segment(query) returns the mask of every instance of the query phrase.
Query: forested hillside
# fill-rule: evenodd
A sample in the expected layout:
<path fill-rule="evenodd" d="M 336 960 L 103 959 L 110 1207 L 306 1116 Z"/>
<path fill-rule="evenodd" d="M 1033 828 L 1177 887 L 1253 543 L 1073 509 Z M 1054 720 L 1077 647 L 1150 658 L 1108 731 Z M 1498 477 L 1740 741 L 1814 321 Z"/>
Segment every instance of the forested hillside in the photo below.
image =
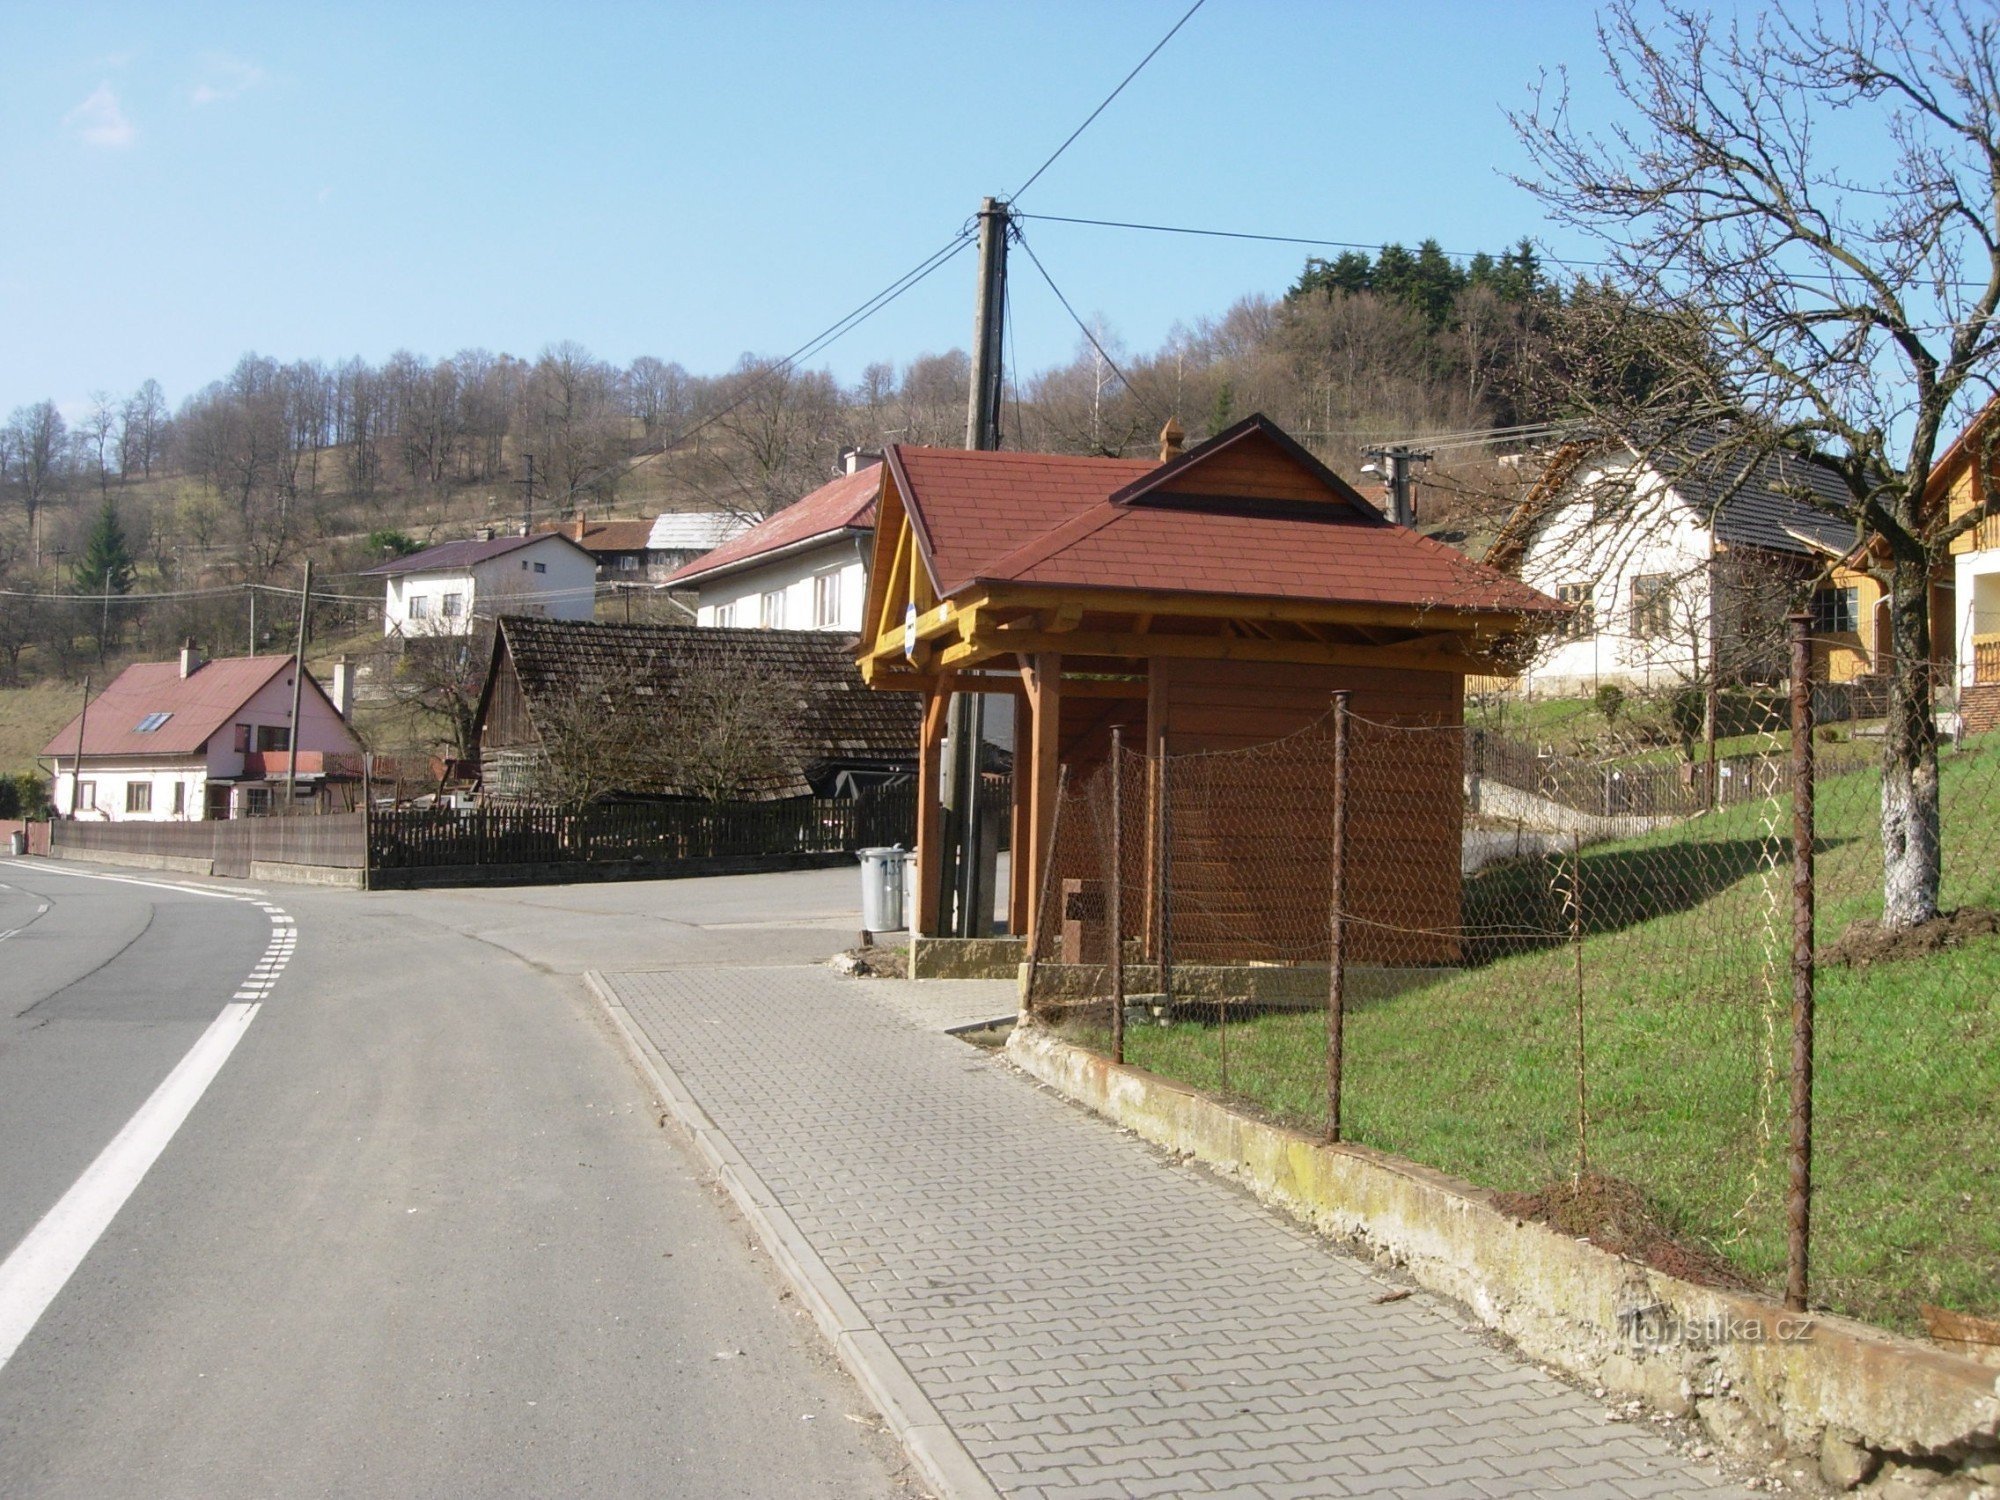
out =
<path fill-rule="evenodd" d="M 703 375 L 650 355 L 617 368 L 566 342 L 527 358 L 475 349 L 440 358 L 400 352 L 381 363 L 281 362 L 247 353 L 226 376 L 176 403 L 152 380 L 127 396 L 99 392 L 81 415 L 45 402 L 16 410 L 0 433 L 0 687 L 71 679 L 135 656 L 162 656 L 190 635 L 219 652 L 245 649 L 260 587 L 259 641 L 282 650 L 303 559 L 311 555 L 334 618 L 314 624 L 320 634 L 363 628 L 372 591 L 352 577 L 387 548 L 584 511 L 598 516 L 711 506 L 764 516 L 823 482 L 842 447 L 962 442 L 968 359 L 962 349 L 869 365 L 850 387 L 828 373 L 746 355 L 732 371 Z M 1177 330 L 1159 349 L 1133 353 L 1097 325 L 1065 366 L 1011 375 L 1002 417 L 1007 447 L 1120 455 L 1147 452 L 1170 414 L 1197 439 L 1256 409 L 1268 413 L 1349 477 L 1359 479 L 1366 443 L 1537 424 L 1559 415 L 1546 396 L 1570 324 L 1599 292 L 1553 287 L 1528 247 L 1459 263 L 1430 243 L 1311 261 L 1282 295 L 1254 294 Z M 1455 440 L 1423 474 L 1423 523 L 1474 532 L 1517 488 L 1515 472 L 1496 464 L 1506 444 Z"/>

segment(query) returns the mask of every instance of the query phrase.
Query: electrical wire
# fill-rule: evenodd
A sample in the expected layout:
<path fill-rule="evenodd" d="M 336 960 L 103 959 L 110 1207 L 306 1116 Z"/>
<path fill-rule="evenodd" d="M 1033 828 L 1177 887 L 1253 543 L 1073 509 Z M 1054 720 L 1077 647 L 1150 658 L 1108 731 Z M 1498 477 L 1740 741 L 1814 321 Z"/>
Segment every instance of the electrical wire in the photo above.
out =
<path fill-rule="evenodd" d="M 1194 0 L 1194 3 L 1112 91 L 1010 197 L 1009 204 L 1015 202 L 1049 169 L 1140 73 L 1204 4 L 1206 0 Z"/>
<path fill-rule="evenodd" d="M 659 446 L 657 452 L 670 452 L 749 401 L 763 380 L 788 371 L 824 349 L 923 281 L 971 244 L 977 236 L 972 230 L 963 228 L 952 240 L 788 355 L 754 373 L 734 400 Z M 640 462 L 654 454 L 640 454 L 632 462 Z"/>
<path fill-rule="evenodd" d="M 1105 349 L 1095 333 L 1077 313 L 1023 235 L 1016 235 L 1016 241 L 1029 258 L 1065 311 L 1083 334 L 1090 345 L 1119 379 L 1129 393 L 1138 398 L 1144 400 L 1137 386 Z M 1156 415 L 1173 416 L 1171 410 L 1157 400 L 1157 392 L 1152 403 Z"/>

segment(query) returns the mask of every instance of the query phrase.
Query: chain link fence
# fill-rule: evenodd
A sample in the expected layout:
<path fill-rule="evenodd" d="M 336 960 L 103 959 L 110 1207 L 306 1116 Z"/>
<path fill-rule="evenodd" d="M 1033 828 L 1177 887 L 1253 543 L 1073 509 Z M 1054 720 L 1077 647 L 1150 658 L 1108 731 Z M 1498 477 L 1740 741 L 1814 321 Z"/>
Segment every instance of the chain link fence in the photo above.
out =
<path fill-rule="evenodd" d="M 2000 948 L 2000 734 L 1943 736 L 1938 754 L 1943 918 L 1905 932 L 1883 929 L 1883 724 L 1864 720 L 1811 728 L 1809 706 L 1775 693 L 1712 760 L 1671 745 L 1626 753 L 1608 769 L 1651 792 L 1603 807 L 1604 764 L 1580 781 L 1595 800 L 1494 753 L 1485 729 L 1368 720 L 1338 707 L 1304 733 L 1249 750 L 1145 756 L 1123 747 L 1064 781 L 1027 982 L 1030 1018 L 1076 1042 L 1295 1128 L 1392 1152 L 1499 1192 L 1506 1208 L 1700 1282 L 1770 1291 L 1911 1332 L 1937 1321 L 1935 1310 L 2000 1315 Z M 1801 1018 L 1813 1040 L 1811 1074 L 1794 1068 Z M 1808 1163 L 1811 1193 L 1794 1191 L 1793 1165 Z M 1800 768 L 1793 711 L 1813 757 Z M 1795 843 L 1802 809 L 1815 836 Z"/>

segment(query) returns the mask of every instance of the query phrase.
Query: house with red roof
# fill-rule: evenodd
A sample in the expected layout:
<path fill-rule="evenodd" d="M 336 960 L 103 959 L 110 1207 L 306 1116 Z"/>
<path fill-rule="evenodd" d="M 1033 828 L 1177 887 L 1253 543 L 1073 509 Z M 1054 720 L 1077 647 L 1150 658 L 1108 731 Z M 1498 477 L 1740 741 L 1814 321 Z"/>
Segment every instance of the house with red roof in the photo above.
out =
<path fill-rule="evenodd" d="M 359 575 L 385 580 L 384 635 L 412 638 L 470 635 L 476 618 L 495 619 L 503 613 L 587 621 L 595 615 L 597 560 L 574 540 L 558 531 L 499 537 L 489 535 L 439 544 L 380 564 Z"/>
<path fill-rule="evenodd" d="M 892 446 L 886 455 L 859 662 L 872 687 L 922 694 L 916 933 L 938 934 L 943 872 L 939 782 L 947 704 L 954 693 L 998 694 L 1014 700 L 1016 744 L 1009 930 L 1028 933 L 1050 910 L 1038 885 L 1049 858 L 1062 775 L 1076 782 L 1104 761 L 1116 728 L 1132 749 L 1181 752 L 1243 748 L 1309 730 L 1326 720 L 1335 691 L 1347 691 L 1353 714 L 1383 723 L 1459 727 L 1467 675 L 1510 674 L 1525 642 L 1563 621 L 1568 607 L 1385 516 L 1261 414 L 1182 452 L 1170 423 L 1157 461 Z M 1357 831 L 1396 848 L 1396 868 L 1357 875 L 1348 900 L 1358 913 L 1393 907 L 1396 927 L 1444 932 L 1458 924 L 1462 774 L 1456 750 L 1425 763 L 1355 773 L 1399 778 L 1366 806 L 1404 809 L 1391 826 Z M 1223 883 L 1272 865 L 1297 821 L 1246 806 L 1210 809 L 1204 866 Z M 1288 899 L 1322 900 L 1313 860 L 1302 854 Z M 1396 962 L 1451 962 L 1456 954 L 1442 936 L 1432 952 L 1397 954 Z"/>
<path fill-rule="evenodd" d="M 41 749 L 52 768 L 52 801 L 58 816 L 97 821 L 185 821 L 263 815 L 280 808 L 289 781 L 299 797 L 319 796 L 332 756 L 358 756 L 363 747 L 349 724 L 351 676 L 337 675 L 338 702 L 306 669 L 298 681 L 297 764 L 292 768 L 294 660 L 288 655 L 205 660 L 190 643 L 175 661 L 133 664 L 95 697 Z"/>
<path fill-rule="evenodd" d="M 699 626 L 859 632 L 882 473 L 879 456 L 851 451 L 844 460 L 846 473 L 666 576 L 666 586 L 696 592 Z"/>

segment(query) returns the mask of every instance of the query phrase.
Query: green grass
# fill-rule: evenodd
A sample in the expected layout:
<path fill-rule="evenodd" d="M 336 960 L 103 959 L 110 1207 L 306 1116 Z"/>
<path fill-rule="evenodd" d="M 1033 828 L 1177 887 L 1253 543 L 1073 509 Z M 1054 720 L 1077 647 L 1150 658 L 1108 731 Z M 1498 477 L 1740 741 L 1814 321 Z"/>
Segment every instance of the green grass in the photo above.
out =
<path fill-rule="evenodd" d="M 1584 853 L 1583 1030 L 1590 1166 L 1637 1183 L 1680 1238 L 1712 1248 L 1758 1285 L 1782 1283 L 1789 1031 L 1790 849 L 1768 828 L 1768 803 Z M 1936 956 L 1818 973 L 1813 1300 L 1896 1329 L 1919 1327 L 1919 1302 L 2000 1314 L 2000 941 L 1989 940 Z M 1533 860 L 1489 871 L 1467 883 L 1468 966 L 1424 987 L 1355 1007 L 1347 1022 L 1346 1136 L 1501 1190 L 1535 1189 L 1577 1165 L 1577 949 L 1567 942 L 1559 868 Z M 1135 1027 L 1127 1038 L 1130 1062 L 1312 1127 L 1323 1119 L 1324 1019 L 1315 1013 L 1212 1024 Z M 1855 919 L 1880 911 L 1876 778 L 1865 772 L 1824 780 L 1819 806 L 1819 942 L 1830 943 Z M 1946 756 L 1946 906 L 2000 904 L 2000 743 Z M 1788 803 L 1775 832 L 1789 833 Z"/>
<path fill-rule="evenodd" d="M 0 688 L 0 775 L 35 771 L 38 752 L 82 707 L 82 687 L 54 680 L 26 686 Z"/>

